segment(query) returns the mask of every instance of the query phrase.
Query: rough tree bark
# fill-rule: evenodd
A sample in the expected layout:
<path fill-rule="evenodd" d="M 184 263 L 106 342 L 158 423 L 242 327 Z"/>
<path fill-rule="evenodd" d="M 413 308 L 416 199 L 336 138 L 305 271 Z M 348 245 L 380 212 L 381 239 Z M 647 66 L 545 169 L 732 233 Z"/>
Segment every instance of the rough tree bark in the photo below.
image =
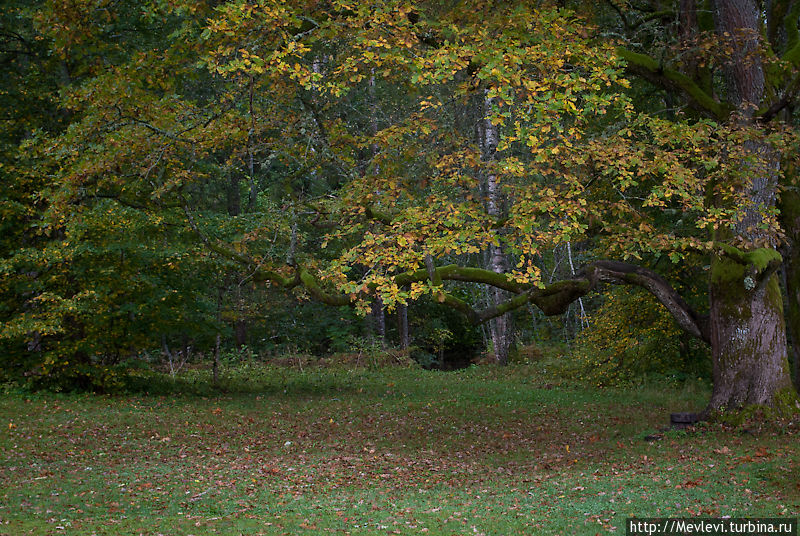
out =
<path fill-rule="evenodd" d="M 789 372 L 782 297 L 775 271 L 780 260 L 773 241 L 759 230 L 762 215 L 760 209 L 774 208 L 776 201 L 779 156 L 765 144 L 753 141 L 743 147 L 747 160 L 741 164 L 749 173 L 750 183 L 743 186 L 745 195 L 753 205 L 743 219 L 726 239 L 743 244 L 744 251 L 729 249 L 726 255 L 715 255 L 712 260 L 709 295 L 710 303 L 710 329 L 714 387 L 708 410 L 718 410 L 754 404 L 776 405 L 782 393 L 791 388 Z M 748 126 L 754 122 L 755 113 L 765 100 L 765 72 L 758 53 L 761 24 L 759 3 L 754 0 L 716 0 L 714 13 L 716 30 L 721 40 L 730 40 L 734 53 L 724 68 L 728 99 L 736 109 L 733 120 Z"/>
<path fill-rule="evenodd" d="M 730 167 L 748 175 L 744 181 L 732 176 L 731 184 L 740 184 L 738 193 L 752 205 L 741 224 L 714 237 L 717 242 L 737 245 L 712 258 L 709 288 L 710 311 L 709 330 L 714 372 L 714 392 L 708 410 L 731 409 L 750 404 L 781 405 L 783 401 L 797 399 L 789 378 L 783 308 L 775 267 L 780 258 L 770 237 L 759 229 L 764 209 L 769 210 L 775 206 L 778 183 L 780 155 L 765 143 L 752 140 L 738 150 L 740 161 L 729 161 Z M 724 62 L 724 87 L 714 89 L 714 81 L 709 74 L 709 62 L 657 60 L 653 57 L 620 47 L 617 52 L 627 61 L 629 72 L 661 87 L 670 95 L 682 97 L 691 108 L 720 122 L 735 121 L 742 127 L 758 127 L 757 122 L 768 122 L 777 116 L 797 94 L 795 74 L 787 78 L 773 70 L 769 80 L 766 75 L 764 51 L 784 49 L 782 59 L 800 66 L 800 42 L 797 25 L 800 14 L 800 3 L 765 5 L 755 0 L 713 0 L 711 14 L 706 7 L 695 8 L 699 3 L 681 0 L 678 6 L 680 10 L 680 38 L 688 45 L 699 32 L 714 31 L 723 49 L 732 55 Z M 716 100 L 723 95 L 726 101 Z M 689 51 L 696 47 L 684 46 Z"/>
<path fill-rule="evenodd" d="M 775 270 L 761 264 L 761 259 L 753 259 L 748 263 L 718 255 L 712 262 L 712 279 L 710 287 L 710 328 L 713 371 L 713 395 L 708 407 L 711 411 L 756 404 L 775 405 L 780 394 L 791 387 L 788 363 L 782 298 Z M 760 255 L 775 252 L 772 250 L 751 252 Z"/>
<path fill-rule="evenodd" d="M 410 343 L 408 316 L 408 307 L 405 305 L 398 305 L 397 310 L 397 326 L 399 337 L 400 348 L 405 351 L 409 349 Z"/>

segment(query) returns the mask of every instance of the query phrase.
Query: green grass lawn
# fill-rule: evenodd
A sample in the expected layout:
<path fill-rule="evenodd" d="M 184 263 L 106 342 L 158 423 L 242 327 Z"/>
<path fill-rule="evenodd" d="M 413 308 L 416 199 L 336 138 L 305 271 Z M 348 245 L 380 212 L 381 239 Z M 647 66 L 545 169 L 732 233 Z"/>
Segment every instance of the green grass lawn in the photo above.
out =
<path fill-rule="evenodd" d="M 607 390 L 548 386 L 540 367 L 480 367 L 449 373 L 400 368 L 372 370 L 261 368 L 252 366 L 228 383 L 240 390 L 219 394 L 198 387 L 194 395 L 129 395 L 107 396 L 10 393 L 0 398 L 0 534 L 158 535 L 261 534 L 621 534 L 627 516 L 797 516 L 800 512 L 800 457 L 797 426 L 789 425 L 743 429 L 709 425 L 690 433 L 667 432 L 657 442 L 643 439 L 667 423 L 669 412 L 701 409 L 709 394 L 703 389 L 674 387 Z"/>

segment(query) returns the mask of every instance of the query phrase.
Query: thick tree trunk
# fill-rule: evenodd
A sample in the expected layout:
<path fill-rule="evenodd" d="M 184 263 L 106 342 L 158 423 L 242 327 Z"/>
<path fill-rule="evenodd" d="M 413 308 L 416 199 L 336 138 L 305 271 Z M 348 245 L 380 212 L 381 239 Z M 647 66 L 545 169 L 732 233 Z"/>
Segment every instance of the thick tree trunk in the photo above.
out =
<path fill-rule="evenodd" d="M 774 406 L 780 394 L 791 389 L 788 364 L 782 299 L 777 277 L 774 273 L 759 282 L 747 275 L 748 267 L 728 258 L 715 258 L 712 267 L 712 281 L 710 291 L 710 329 L 713 369 L 713 392 L 708 410 L 736 409 L 744 406 L 757 404 Z"/>
<path fill-rule="evenodd" d="M 774 208 L 777 185 L 778 155 L 762 143 L 747 142 L 745 152 L 751 158 L 740 165 L 751 173 L 751 183 L 745 193 L 752 204 L 732 233 L 735 241 L 743 244 L 743 250 L 728 249 L 727 254 L 712 259 L 709 295 L 710 303 L 710 337 L 713 365 L 714 388 L 709 410 L 731 409 L 756 404 L 772 406 L 779 405 L 781 395 L 786 392 L 794 396 L 789 367 L 782 295 L 776 271 L 782 259 L 775 249 L 773 240 L 760 229 L 763 210 Z"/>
<path fill-rule="evenodd" d="M 591 288 L 598 282 L 637 285 L 647 290 L 669 310 L 680 327 L 688 333 L 710 344 L 713 364 L 713 393 L 707 411 L 734 410 L 744 406 L 756 404 L 778 406 L 794 401 L 794 392 L 789 378 L 782 298 L 776 271 L 780 263 L 780 256 L 772 248 L 761 248 L 745 252 L 729 246 L 724 248 L 724 253 L 712 258 L 710 292 L 710 314 L 708 318 L 696 313 L 664 279 L 652 271 L 626 263 L 611 261 L 597 261 L 584 267 L 580 274 L 592 281 Z M 557 313 L 566 309 L 564 302 L 550 312 Z M 565 296 L 565 302 L 572 302 L 576 296 Z"/>
<path fill-rule="evenodd" d="M 513 341 L 513 329 L 511 316 L 508 313 L 489 320 L 490 333 L 495 359 L 499 365 L 504 365 L 508 364 L 509 356 Z M 490 295 L 495 306 L 503 302 L 507 299 L 506 292 L 495 288 L 490 289 Z"/>
<path fill-rule="evenodd" d="M 727 251 L 728 255 L 712 259 L 710 293 L 710 333 L 712 352 L 714 388 L 708 410 L 734 409 L 751 404 L 780 405 L 781 396 L 787 392 L 796 397 L 789 374 L 782 296 L 775 271 L 776 256 L 772 239 L 760 229 L 764 210 L 774 208 L 776 199 L 779 155 L 764 143 L 749 140 L 743 148 L 745 156 L 742 162 L 730 162 L 735 168 L 748 170 L 750 182 L 744 184 L 742 194 L 751 204 L 744 216 L 728 238 L 743 246 L 743 251 Z M 733 53 L 725 68 L 726 85 L 729 99 L 736 108 L 735 120 L 743 126 L 750 126 L 754 121 L 755 110 L 762 105 L 765 93 L 765 77 L 763 65 L 759 60 L 760 6 L 756 0 L 716 0 L 715 21 L 721 39 L 730 43 Z"/>

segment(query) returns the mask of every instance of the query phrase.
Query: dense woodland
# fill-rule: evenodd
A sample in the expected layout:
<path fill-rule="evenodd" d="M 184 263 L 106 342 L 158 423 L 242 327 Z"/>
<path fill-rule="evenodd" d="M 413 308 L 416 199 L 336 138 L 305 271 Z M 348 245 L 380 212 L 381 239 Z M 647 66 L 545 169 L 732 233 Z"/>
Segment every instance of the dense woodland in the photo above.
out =
<path fill-rule="evenodd" d="M 7 0 L 0 14 L 0 152 L 0 355 L 3 380 L 32 387 L 109 390 L 119 387 L 129 367 L 173 364 L 191 355 L 209 364 L 226 355 L 253 354 L 265 359 L 295 351 L 321 356 L 373 347 L 405 351 L 424 366 L 457 366 L 482 356 L 503 365 L 531 348 L 561 346 L 565 356 L 612 381 L 650 373 L 707 375 L 714 384 L 709 411 L 759 404 L 794 409 L 800 350 L 800 210 L 795 109 L 800 82 L 800 1 L 709 0 L 580 2 L 274 0 L 269 2 L 56 0 L 35 3 Z"/>

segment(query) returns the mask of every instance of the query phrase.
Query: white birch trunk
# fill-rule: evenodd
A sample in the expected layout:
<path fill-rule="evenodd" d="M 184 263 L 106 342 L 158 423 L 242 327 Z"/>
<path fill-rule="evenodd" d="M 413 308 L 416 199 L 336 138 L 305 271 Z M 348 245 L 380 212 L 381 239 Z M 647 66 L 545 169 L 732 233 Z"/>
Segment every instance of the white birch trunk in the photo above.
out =
<path fill-rule="evenodd" d="M 499 132 L 497 126 L 493 124 L 490 119 L 494 100 L 484 95 L 481 102 L 481 111 L 477 131 L 482 160 L 488 163 L 495 159 L 495 155 L 499 140 Z M 504 365 L 508 363 L 509 353 L 513 338 L 510 314 L 505 314 L 490 321 L 489 327 L 495 358 L 498 363 Z M 495 219 L 501 218 L 504 211 L 504 200 L 501 186 L 497 176 L 493 171 L 489 170 L 484 173 L 483 185 L 486 209 L 489 216 Z M 497 239 L 497 245 L 491 243 L 488 249 L 488 268 L 496 273 L 508 273 L 509 264 L 500 235 Z M 505 291 L 492 287 L 489 291 L 492 304 L 497 305 L 507 298 Z"/>

